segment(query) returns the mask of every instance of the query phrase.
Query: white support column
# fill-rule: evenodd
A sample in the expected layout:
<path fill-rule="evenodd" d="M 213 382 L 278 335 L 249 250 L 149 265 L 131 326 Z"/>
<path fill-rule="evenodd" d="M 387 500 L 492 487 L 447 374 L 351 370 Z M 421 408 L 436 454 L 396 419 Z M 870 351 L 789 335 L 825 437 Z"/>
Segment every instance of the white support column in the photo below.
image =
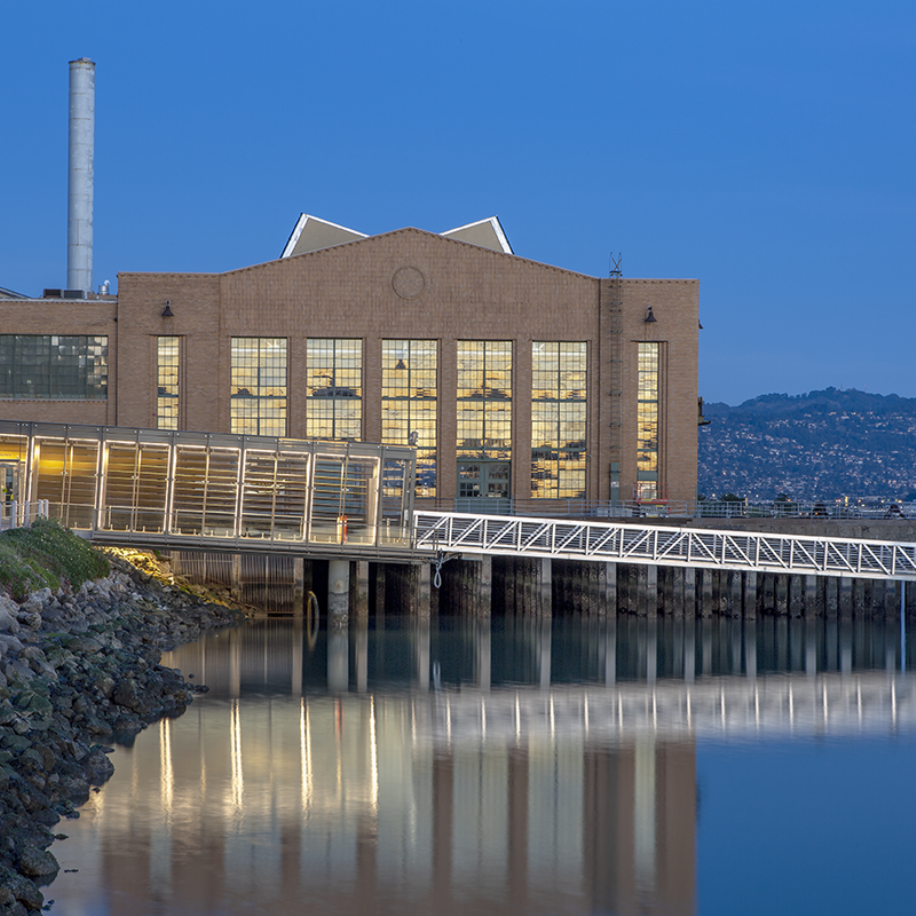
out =
<path fill-rule="evenodd" d="M 349 587 L 350 565 L 348 560 L 330 560 L 328 564 L 328 619 L 330 627 L 346 625 L 348 619 L 349 603 Z"/>

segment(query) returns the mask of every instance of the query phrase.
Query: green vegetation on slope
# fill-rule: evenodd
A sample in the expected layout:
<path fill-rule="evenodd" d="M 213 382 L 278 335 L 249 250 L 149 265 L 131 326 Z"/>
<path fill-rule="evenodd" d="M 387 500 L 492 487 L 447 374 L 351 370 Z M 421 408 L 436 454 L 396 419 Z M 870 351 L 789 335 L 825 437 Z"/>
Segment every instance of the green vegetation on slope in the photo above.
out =
<path fill-rule="evenodd" d="M 22 601 L 33 591 L 46 587 L 56 590 L 63 586 L 78 590 L 84 582 L 109 575 L 109 560 L 84 540 L 76 536 L 55 521 L 42 519 L 35 522 L 31 528 L 12 529 L 0 535 L 0 588 L 16 600 Z"/>

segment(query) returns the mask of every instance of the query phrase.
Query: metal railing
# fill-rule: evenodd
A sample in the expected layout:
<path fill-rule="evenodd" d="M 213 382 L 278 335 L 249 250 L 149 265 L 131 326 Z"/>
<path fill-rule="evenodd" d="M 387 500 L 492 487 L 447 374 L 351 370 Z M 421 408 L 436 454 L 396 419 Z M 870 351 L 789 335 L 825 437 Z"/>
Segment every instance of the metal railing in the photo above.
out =
<path fill-rule="evenodd" d="M 806 518 L 830 520 L 885 519 L 916 519 L 916 503 L 893 502 L 829 503 L 822 501 L 805 502 L 793 501 L 752 502 L 743 500 L 702 500 L 688 505 L 693 507 L 689 514 L 693 518 Z"/>
<path fill-rule="evenodd" d="M 760 502 L 741 500 L 642 500 L 628 500 L 613 504 L 606 500 L 594 500 L 582 498 L 555 499 L 483 498 L 460 498 L 418 499 L 423 508 L 474 514 L 490 514 L 545 517 L 626 519 L 631 518 L 761 518 L 807 518 L 828 520 L 889 519 L 916 519 L 916 503 L 872 500 L 843 502 L 777 500 Z"/>
<path fill-rule="evenodd" d="M 0 503 L 0 531 L 23 527 L 30 527 L 37 518 L 47 518 L 49 514 L 49 504 L 47 500 L 23 501 L 13 501 Z"/>
<path fill-rule="evenodd" d="M 916 580 L 916 543 L 740 531 L 520 517 L 428 512 L 419 509 L 414 515 L 416 548 L 421 551 L 623 562 L 641 565 L 686 566 L 712 569 L 884 579 Z"/>

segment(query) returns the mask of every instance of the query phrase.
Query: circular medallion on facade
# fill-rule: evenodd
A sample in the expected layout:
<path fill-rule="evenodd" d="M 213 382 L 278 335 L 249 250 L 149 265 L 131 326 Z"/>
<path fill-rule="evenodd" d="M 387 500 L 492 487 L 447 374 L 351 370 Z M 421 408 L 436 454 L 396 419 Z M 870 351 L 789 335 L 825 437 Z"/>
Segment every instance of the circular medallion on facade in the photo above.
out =
<path fill-rule="evenodd" d="M 392 280 L 392 286 L 397 295 L 403 299 L 410 300 L 417 298 L 424 292 L 426 285 L 426 277 L 417 267 L 407 266 L 398 269 L 394 274 Z"/>

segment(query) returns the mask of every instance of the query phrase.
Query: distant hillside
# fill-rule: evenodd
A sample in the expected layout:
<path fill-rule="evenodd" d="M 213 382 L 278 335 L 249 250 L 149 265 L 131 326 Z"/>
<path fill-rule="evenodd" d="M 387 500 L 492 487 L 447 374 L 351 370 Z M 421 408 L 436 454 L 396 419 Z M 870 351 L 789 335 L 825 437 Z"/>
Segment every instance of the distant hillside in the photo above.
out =
<path fill-rule="evenodd" d="M 842 391 L 832 388 L 801 395 L 767 394 L 732 407 L 722 403 L 705 404 L 704 415 L 712 424 L 699 429 L 699 492 L 709 496 L 731 493 L 757 500 L 771 500 L 781 492 L 799 500 L 830 499 L 842 496 L 884 496 L 900 499 L 916 491 L 916 399 L 870 394 L 855 390 Z"/>

